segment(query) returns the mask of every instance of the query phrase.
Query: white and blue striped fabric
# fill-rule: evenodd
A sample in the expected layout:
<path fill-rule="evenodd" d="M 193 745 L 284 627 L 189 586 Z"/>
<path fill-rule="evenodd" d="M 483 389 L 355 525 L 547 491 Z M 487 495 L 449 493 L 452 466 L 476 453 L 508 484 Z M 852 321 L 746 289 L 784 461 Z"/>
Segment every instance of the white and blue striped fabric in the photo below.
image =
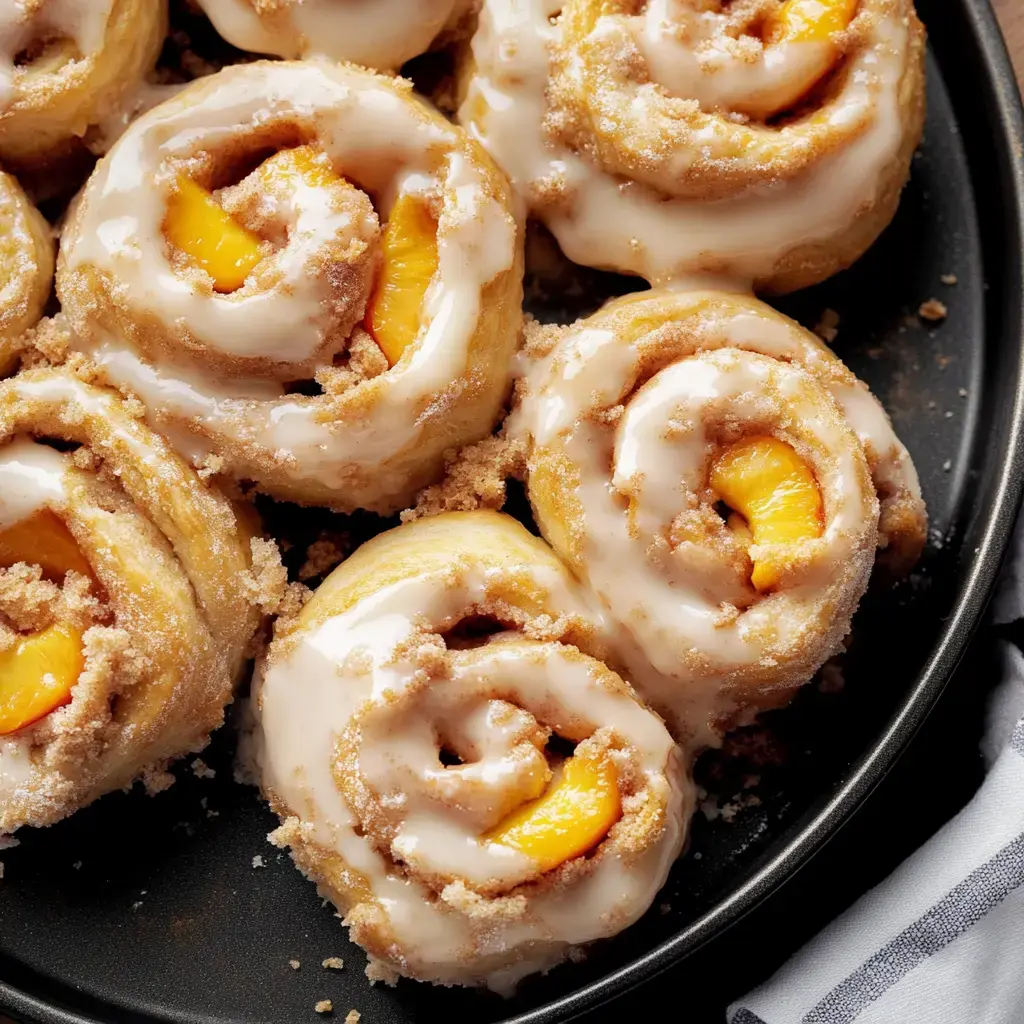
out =
<path fill-rule="evenodd" d="M 965 808 L 878 887 L 869 892 L 800 951 L 767 982 L 728 1009 L 728 1024 L 1019 1024 L 1024 1021 L 1024 658 L 1016 647 L 1006 643 L 1003 653 L 1004 676 L 991 701 L 982 751 L 990 768 L 981 789 Z M 997 623 L 1008 623 L 1024 617 L 1024 524 L 1020 525 L 993 609 Z"/>

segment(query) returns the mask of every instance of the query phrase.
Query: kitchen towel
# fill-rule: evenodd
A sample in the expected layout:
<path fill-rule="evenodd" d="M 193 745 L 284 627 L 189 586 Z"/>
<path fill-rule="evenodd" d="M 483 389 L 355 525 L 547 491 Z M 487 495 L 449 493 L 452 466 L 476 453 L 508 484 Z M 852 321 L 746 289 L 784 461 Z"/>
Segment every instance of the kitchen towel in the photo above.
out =
<path fill-rule="evenodd" d="M 970 803 L 880 885 L 869 892 L 802 949 L 769 980 L 728 1009 L 728 1024 L 1017 1024 L 1024 1021 L 1024 657 L 1012 643 L 1001 644 L 1002 677 L 989 706 L 982 748 L 989 770 L 981 787 Z M 1022 517 L 991 611 L 997 623 L 1006 624 L 1024 618 L 1024 521 Z"/>

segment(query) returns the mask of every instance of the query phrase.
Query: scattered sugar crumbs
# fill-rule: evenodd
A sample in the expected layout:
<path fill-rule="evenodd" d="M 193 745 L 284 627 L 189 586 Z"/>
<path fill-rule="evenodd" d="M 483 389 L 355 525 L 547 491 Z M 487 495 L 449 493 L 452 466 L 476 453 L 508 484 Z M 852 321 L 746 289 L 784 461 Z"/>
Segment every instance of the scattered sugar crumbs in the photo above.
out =
<path fill-rule="evenodd" d="M 813 329 L 813 333 L 830 345 L 834 342 L 838 334 L 838 329 L 840 321 L 840 316 L 836 311 L 830 308 L 826 308 L 822 313 L 819 321 Z"/>
<path fill-rule="evenodd" d="M 314 1007 L 315 1011 L 320 1014 L 329 1014 L 333 1012 L 333 1006 L 332 1001 L 328 999 L 324 999 L 317 1002 Z"/>
<path fill-rule="evenodd" d="M 354 1009 L 350 1009 L 345 1018 L 345 1024 L 359 1024 L 361 1017 L 360 1012 Z"/>
<path fill-rule="evenodd" d="M 216 774 L 215 770 L 210 768 L 202 759 L 196 758 L 191 764 L 192 773 L 198 778 L 203 779 L 211 779 L 215 778 Z"/>
<path fill-rule="evenodd" d="M 415 507 L 400 514 L 403 522 L 451 511 L 465 511 L 483 508 L 500 509 L 506 501 L 506 482 L 508 478 L 521 476 L 525 465 L 525 447 L 522 442 L 499 435 L 459 450 L 447 453 L 444 477 L 440 483 L 427 488 L 419 495 Z"/>
<path fill-rule="evenodd" d="M 250 542 L 252 561 L 250 572 L 242 579 L 249 600 L 265 614 L 273 614 L 284 599 L 287 588 L 287 571 L 282 563 L 279 550 L 273 541 L 255 537 Z"/>
<path fill-rule="evenodd" d="M 945 319 L 948 315 L 948 307 L 938 299 L 933 298 L 924 302 L 919 306 L 918 315 L 924 320 L 931 322 L 938 322 Z"/>
<path fill-rule="evenodd" d="M 352 547 L 351 539 L 347 534 L 333 533 L 323 531 L 316 541 L 309 545 L 306 552 L 306 560 L 297 573 L 300 581 L 305 581 L 324 575 L 344 560 Z"/>
<path fill-rule="evenodd" d="M 251 864 L 253 869 L 257 869 L 267 867 L 262 856 L 258 854 L 252 857 Z"/>
<path fill-rule="evenodd" d="M 301 962 L 296 959 L 289 959 L 289 965 L 293 970 L 298 971 L 301 967 Z"/>
<path fill-rule="evenodd" d="M 957 275 L 951 273 L 941 274 L 940 280 L 943 285 L 950 286 L 955 286 L 958 282 Z"/>
<path fill-rule="evenodd" d="M 343 970 L 344 963 L 342 958 L 334 956 L 335 957 L 328 957 L 322 961 L 322 966 L 324 969 L 339 970 Z"/>

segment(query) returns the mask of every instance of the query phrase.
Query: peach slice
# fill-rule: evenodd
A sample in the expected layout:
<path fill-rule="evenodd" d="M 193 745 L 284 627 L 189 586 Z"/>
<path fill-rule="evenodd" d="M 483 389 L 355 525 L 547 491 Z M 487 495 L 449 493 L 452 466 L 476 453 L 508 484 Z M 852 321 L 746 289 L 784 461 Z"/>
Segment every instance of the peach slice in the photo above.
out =
<path fill-rule="evenodd" d="M 69 626 L 58 624 L 26 636 L 0 653 L 0 736 L 18 731 L 71 701 L 71 692 L 85 666 L 81 631 Z"/>
<path fill-rule="evenodd" d="M 366 327 L 382 350 L 390 365 L 394 366 L 419 333 L 425 295 L 438 266 L 437 224 L 425 203 L 417 197 L 402 194 L 395 203 L 382 236 L 383 265 L 372 294 L 365 319 Z"/>
<path fill-rule="evenodd" d="M 587 852 L 599 844 L 622 814 L 621 802 L 614 765 L 606 756 L 573 756 L 565 761 L 543 795 L 519 808 L 488 833 L 485 839 L 520 851 L 536 861 L 544 873 Z"/>
<path fill-rule="evenodd" d="M 340 185 L 351 187 L 350 183 L 336 173 L 325 153 L 309 144 L 291 149 L 279 151 L 263 162 L 257 170 L 262 182 L 270 188 L 276 179 L 299 178 L 313 188 L 325 188 Z"/>
<path fill-rule="evenodd" d="M 846 29 L 850 24 L 856 11 L 858 0 L 787 0 L 769 22 L 769 33 L 780 42 L 817 41 L 828 41 L 836 34 Z"/>
<path fill-rule="evenodd" d="M 795 57 L 799 71 L 774 84 L 764 92 L 755 90 L 735 104 L 737 110 L 754 118 L 767 119 L 793 107 L 833 68 L 840 54 L 834 37 L 849 26 L 856 12 L 858 0 L 788 0 L 765 21 L 762 34 L 767 45 L 765 49 L 793 44 L 803 47 L 800 58 Z"/>
<path fill-rule="evenodd" d="M 40 566 L 45 577 L 54 582 L 61 583 L 69 570 L 93 578 L 92 570 L 65 524 L 52 510 L 44 509 L 0 532 L 0 567 L 9 567 L 20 562 Z"/>
<path fill-rule="evenodd" d="M 752 436 L 731 445 L 714 461 L 708 483 L 721 500 L 746 520 L 754 545 L 784 545 L 821 536 L 824 528 L 822 496 L 813 472 L 790 445 L 770 436 Z M 778 585 L 782 567 L 769 557 L 755 562 L 751 579 L 753 586 L 761 592 Z"/>
<path fill-rule="evenodd" d="M 213 280 L 215 291 L 229 293 L 241 288 L 247 277 L 264 255 L 260 238 L 242 226 L 218 205 L 210 193 L 183 175 L 170 199 L 164 228 L 168 241 L 193 259 Z"/>

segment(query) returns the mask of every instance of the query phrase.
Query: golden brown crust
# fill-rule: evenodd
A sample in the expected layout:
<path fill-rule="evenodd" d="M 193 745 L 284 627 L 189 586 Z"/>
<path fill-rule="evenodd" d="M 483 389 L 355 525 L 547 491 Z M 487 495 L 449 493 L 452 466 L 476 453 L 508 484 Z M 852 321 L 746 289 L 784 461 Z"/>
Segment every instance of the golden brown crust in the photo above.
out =
<path fill-rule="evenodd" d="M 151 788 L 162 788 L 169 780 L 161 771 L 169 760 L 202 748 L 217 727 L 243 665 L 245 645 L 257 625 L 259 600 L 273 559 L 260 549 L 255 560 L 259 575 L 250 573 L 249 529 L 227 501 L 189 469 L 167 444 L 136 419 L 116 393 L 92 387 L 61 371 L 30 370 L 0 384 L 0 442 L 27 435 L 81 444 L 65 473 L 66 505 L 58 511 L 96 578 L 100 597 L 90 596 L 82 578 L 71 574 L 61 589 L 45 583 L 26 565 L 0 572 L 9 584 L 20 581 L 20 610 L 13 598 L 4 599 L 2 611 L 20 628 L 32 628 L 24 602 L 39 602 L 43 588 L 55 592 L 45 606 L 47 622 L 78 622 L 86 614 L 96 623 L 85 633 L 85 667 L 68 705 L 12 737 L 26 748 L 33 767 L 28 781 L 0 802 L 0 832 L 51 823 L 104 794 L 144 777 Z"/>
<path fill-rule="evenodd" d="M 41 163 L 48 165 L 50 174 L 58 171 L 63 161 L 73 157 L 90 128 L 116 115 L 133 89 L 140 85 L 155 64 L 167 31 L 167 0 L 113 0 L 100 51 L 83 55 L 69 38 L 45 45 L 38 60 L 14 71 L 14 98 L 0 114 L 0 156 L 8 168 L 37 173 Z"/>

